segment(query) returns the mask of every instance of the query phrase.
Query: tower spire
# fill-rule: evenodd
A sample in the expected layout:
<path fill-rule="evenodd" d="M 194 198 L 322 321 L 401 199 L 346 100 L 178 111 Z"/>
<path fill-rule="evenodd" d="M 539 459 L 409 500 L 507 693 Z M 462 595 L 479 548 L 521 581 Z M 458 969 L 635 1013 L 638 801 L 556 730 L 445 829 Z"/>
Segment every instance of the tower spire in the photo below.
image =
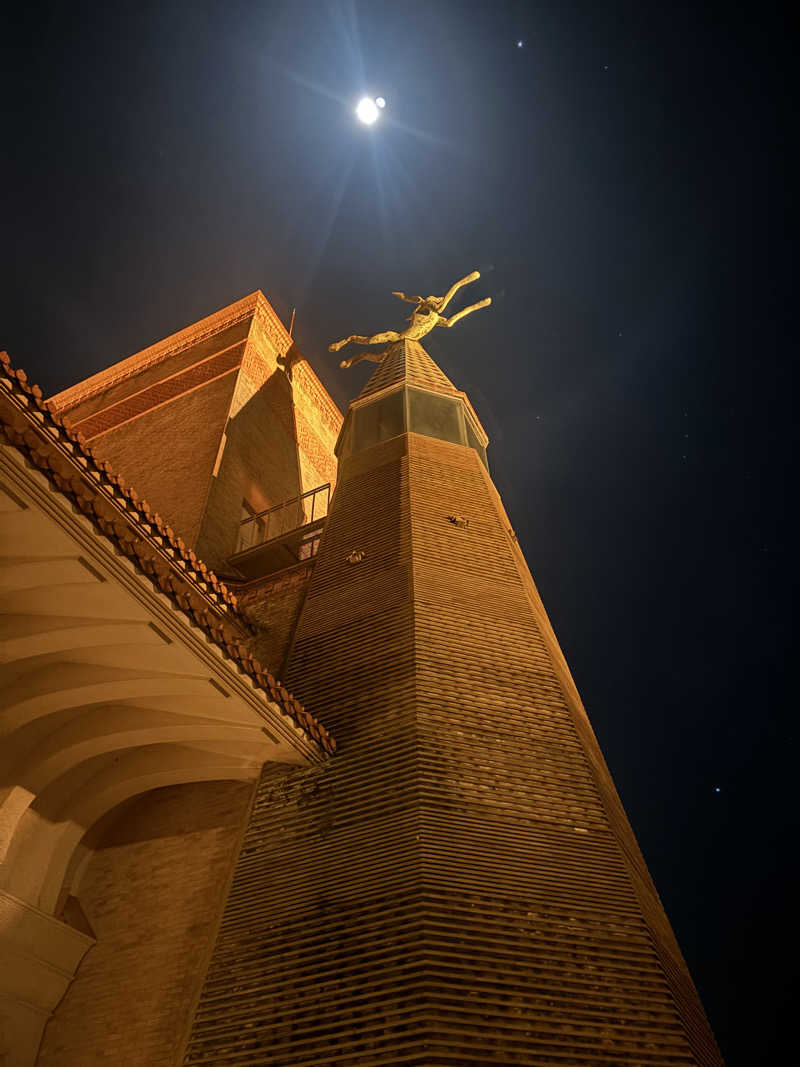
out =
<path fill-rule="evenodd" d="M 394 337 L 369 383 L 350 406 L 337 447 L 338 485 L 287 662 L 286 680 L 301 701 L 335 733 L 339 753 L 323 767 L 279 782 L 267 768 L 259 787 L 190 1041 L 186 1063 L 246 1063 L 366 1065 L 647 1064 L 722 1065 L 714 1038 L 486 465 L 484 433 L 469 403 L 413 337 Z"/>
<path fill-rule="evenodd" d="M 459 392 L 418 341 L 403 339 L 389 345 L 384 358 L 359 394 L 357 399 L 362 399 L 401 383 L 454 395 Z"/>

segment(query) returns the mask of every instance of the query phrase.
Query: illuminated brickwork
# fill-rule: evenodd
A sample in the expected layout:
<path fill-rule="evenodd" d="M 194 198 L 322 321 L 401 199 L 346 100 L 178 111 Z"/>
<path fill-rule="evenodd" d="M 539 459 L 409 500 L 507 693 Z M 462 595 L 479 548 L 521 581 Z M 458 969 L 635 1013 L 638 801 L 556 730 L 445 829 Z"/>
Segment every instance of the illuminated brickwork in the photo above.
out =
<path fill-rule="evenodd" d="M 475 448 L 408 431 L 352 452 L 342 460 L 337 492 L 290 653 L 285 681 L 338 738 L 338 754 L 329 764 L 279 780 L 269 767 L 263 774 L 188 1047 L 186 1064 L 356 1065 L 613 1064 L 721 1064 L 719 1052 L 494 486 Z M 399 379 L 385 363 L 380 386 Z"/>
<path fill-rule="evenodd" d="M 336 465 L 333 448 L 342 423 L 340 413 L 306 361 L 300 355 L 263 294 L 257 292 L 52 398 L 51 404 L 73 428 L 85 435 L 97 455 L 108 461 L 170 523 L 209 566 L 226 574 L 228 557 L 235 551 L 244 500 L 255 511 L 268 508 L 327 482 L 335 485 Z M 293 367 L 287 376 L 283 359 L 291 349 Z"/>

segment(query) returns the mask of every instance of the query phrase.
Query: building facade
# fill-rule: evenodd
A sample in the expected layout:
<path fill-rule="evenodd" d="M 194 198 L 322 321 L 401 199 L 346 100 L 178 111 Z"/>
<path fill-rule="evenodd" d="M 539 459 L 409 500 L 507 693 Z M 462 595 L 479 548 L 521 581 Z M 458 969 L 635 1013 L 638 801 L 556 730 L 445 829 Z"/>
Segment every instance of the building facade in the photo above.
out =
<path fill-rule="evenodd" d="M 69 880 L 50 877 L 50 898 L 0 882 L 18 908 L 25 905 L 76 938 L 84 959 L 53 997 L 39 1049 L 7 1062 L 76 1065 L 107 1062 L 117 1048 L 129 1064 L 721 1064 L 720 1053 L 488 469 L 487 438 L 469 399 L 451 383 L 417 341 L 395 342 L 344 419 L 259 293 L 52 399 L 69 430 L 86 436 L 93 455 L 130 479 L 182 539 L 188 558 L 202 558 L 235 594 L 240 661 L 225 660 L 225 638 L 206 635 L 221 659 L 250 674 L 273 715 L 293 725 L 296 749 L 236 736 L 236 758 L 248 768 L 138 787 L 93 819 L 77 819 Z M 173 715 L 184 715 L 184 747 L 207 754 L 191 693 L 177 694 Z M 125 703 L 125 722 L 154 713 L 152 696 L 139 694 L 134 704 L 112 678 L 100 697 L 110 707 Z M 212 762 L 231 757 L 231 737 L 215 740 Z M 36 827 L 51 825 L 57 804 L 39 804 Z M 61 735 L 40 724 L 38 734 L 55 751 Z M 69 720 L 88 721 L 84 691 Z"/>

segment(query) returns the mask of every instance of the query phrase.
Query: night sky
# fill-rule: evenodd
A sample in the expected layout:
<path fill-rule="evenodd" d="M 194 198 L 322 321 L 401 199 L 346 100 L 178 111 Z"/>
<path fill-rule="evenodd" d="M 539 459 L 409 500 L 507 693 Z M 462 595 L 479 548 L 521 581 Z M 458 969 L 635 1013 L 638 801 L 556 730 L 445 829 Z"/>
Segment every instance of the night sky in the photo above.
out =
<path fill-rule="evenodd" d="M 794 1016 L 790 938 L 796 912 L 791 868 L 796 847 L 796 694 L 788 688 L 793 536 L 790 471 L 797 330 L 788 325 L 793 303 L 790 174 L 796 153 L 788 70 L 796 62 L 787 27 L 772 9 L 644 4 L 319 2 L 32 5 L 2 32 L 3 125 L 0 344 L 50 394 L 261 287 L 285 323 L 295 307 L 298 345 L 342 407 L 362 385 L 373 365 L 340 371 L 326 344 L 350 333 L 400 327 L 409 309 L 390 292 L 439 293 L 473 268 L 483 273 L 452 308 L 491 294 L 493 307 L 425 340 L 431 355 L 470 396 L 489 434 L 492 470 L 727 1061 L 744 1065 L 798 1062 L 778 1050 Z M 384 96 L 388 105 L 375 127 L 359 125 L 352 111 L 363 92 Z"/>

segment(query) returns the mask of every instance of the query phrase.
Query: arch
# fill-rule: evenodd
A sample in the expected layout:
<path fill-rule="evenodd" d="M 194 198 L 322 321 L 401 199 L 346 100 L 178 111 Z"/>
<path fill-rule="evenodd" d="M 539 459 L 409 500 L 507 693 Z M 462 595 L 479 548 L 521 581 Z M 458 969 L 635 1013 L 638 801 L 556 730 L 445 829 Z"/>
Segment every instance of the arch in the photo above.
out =
<path fill-rule="evenodd" d="M 183 698 L 188 701 L 207 694 L 208 678 L 195 676 L 137 675 L 133 672 L 106 671 L 103 676 L 86 679 L 84 664 L 58 664 L 59 670 L 35 672 L 31 677 L 7 688 L 7 702 L 3 716 L 4 724 L 9 731 L 18 728 L 36 717 L 77 706 L 105 703 L 129 699 L 169 696 Z"/>
<path fill-rule="evenodd" d="M 131 797 L 163 786 L 210 780 L 255 780 L 262 760 L 207 752 L 174 743 L 137 748 L 117 758 L 108 755 L 85 761 L 78 769 L 82 781 L 77 781 L 69 774 L 53 787 L 31 805 L 20 820 L 9 849 L 0 888 L 52 915 L 72 855 L 87 831 L 112 808 Z"/>
<path fill-rule="evenodd" d="M 124 722 L 115 716 L 103 723 L 90 722 L 100 716 L 83 716 L 48 736 L 42 745 L 17 766 L 17 781 L 36 794 L 42 794 L 61 776 L 77 765 L 98 756 L 146 746 L 173 743 L 192 745 L 209 742 L 246 742 L 256 751 L 263 747 L 264 735 L 255 724 L 216 723 L 212 721 L 198 722 L 190 717 L 183 723 L 178 715 L 164 715 L 162 722 L 135 721 L 133 713 Z"/>

